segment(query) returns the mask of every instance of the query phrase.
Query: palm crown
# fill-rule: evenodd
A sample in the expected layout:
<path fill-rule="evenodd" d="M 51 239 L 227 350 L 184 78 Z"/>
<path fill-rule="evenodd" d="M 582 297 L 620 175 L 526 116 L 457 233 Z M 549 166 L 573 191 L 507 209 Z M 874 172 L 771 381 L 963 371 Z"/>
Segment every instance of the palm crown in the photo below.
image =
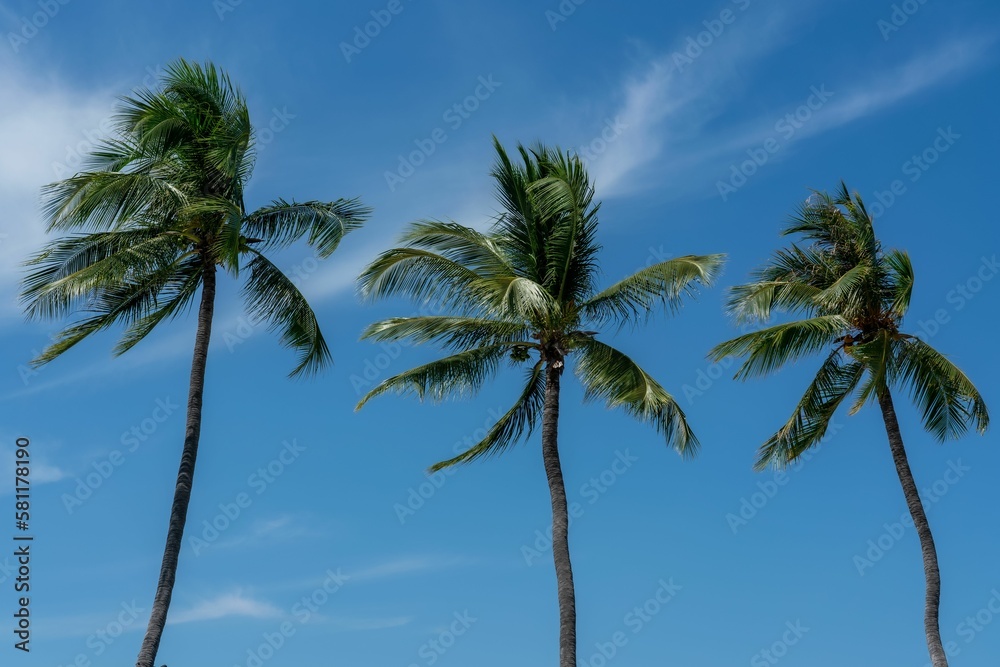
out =
<path fill-rule="evenodd" d="M 767 374 L 812 352 L 827 351 L 826 359 L 787 423 L 759 449 L 756 467 L 787 464 L 823 437 L 835 411 L 845 399 L 853 395 L 852 414 L 896 385 L 908 390 L 919 408 L 925 427 L 940 440 L 962 435 L 971 424 L 981 433 L 988 427 L 988 413 L 982 397 L 964 373 L 923 340 L 899 330 L 912 294 L 915 273 L 906 251 L 882 249 L 863 201 L 843 184 L 835 197 L 817 193 L 803 204 L 783 233 L 800 235 L 805 242 L 777 251 L 766 265 L 755 273 L 753 282 L 733 288 L 728 305 L 736 320 L 746 323 L 767 321 L 774 311 L 785 311 L 805 317 L 736 337 L 711 351 L 716 361 L 730 355 L 747 357 L 737 373 L 739 379 Z"/>
<path fill-rule="evenodd" d="M 437 343 L 454 354 L 387 379 L 362 398 L 359 407 L 376 395 L 392 391 L 440 400 L 451 394 L 472 394 L 498 372 L 504 361 L 526 368 L 526 384 L 514 406 L 500 418 L 481 441 L 455 458 L 436 464 L 436 469 L 501 451 L 534 429 L 543 407 L 546 363 L 562 369 L 566 357 L 576 356 L 575 370 L 590 399 L 599 399 L 653 425 L 679 453 L 692 454 L 698 443 L 675 399 L 628 356 L 596 339 L 596 328 L 610 323 L 623 324 L 643 319 L 659 304 L 675 310 L 698 283 L 709 284 L 722 266 L 722 255 L 684 256 L 655 264 L 603 290 L 596 290 L 598 204 L 593 201 L 594 189 L 580 160 L 555 149 L 518 147 L 521 163 L 515 164 L 496 140 L 497 160 L 492 172 L 502 210 L 486 234 L 452 222 L 428 221 L 414 223 L 402 237 L 403 246 L 382 253 L 360 277 L 361 292 L 369 299 L 397 295 L 435 303 L 452 314 L 388 319 L 369 326 L 363 336 L 378 340 L 412 339 L 416 343 Z"/>
<path fill-rule="evenodd" d="M 31 271 L 24 281 L 23 295 L 29 317 L 59 317 L 82 311 L 88 315 L 65 329 L 34 363 L 43 365 L 88 336 L 116 324 L 126 327 L 114 353 L 121 354 L 146 336 L 157 324 L 187 309 L 207 274 L 219 267 L 236 276 L 241 268 L 249 272 L 243 290 L 249 312 L 282 331 L 282 343 L 300 353 L 293 374 L 314 372 L 329 361 L 329 351 L 312 310 L 296 287 L 262 252 L 306 238 L 324 258 L 335 250 L 343 235 L 362 224 L 369 212 L 355 200 L 288 202 L 280 200 L 248 214 L 244 206 L 244 188 L 254 165 L 253 132 L 245 100 L 227 77 L 210 64 L 203 66 L 181 60 L 168 68 L 161 90 L 144 90 L 124 99 L 114 121 L 115 137 L 105 141 L 90 155 L 85 171 L 45 189 L 48 231 L 76 232 L 53 241 L 28 261 Z"/>

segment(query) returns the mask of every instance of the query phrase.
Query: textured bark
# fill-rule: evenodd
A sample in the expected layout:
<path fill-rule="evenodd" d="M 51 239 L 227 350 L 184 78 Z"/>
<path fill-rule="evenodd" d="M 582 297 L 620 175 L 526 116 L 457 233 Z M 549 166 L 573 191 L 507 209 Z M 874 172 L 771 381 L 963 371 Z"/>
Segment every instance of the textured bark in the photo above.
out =
<path fill-rule="evenodd" d="M 172 595 L 191 493 L 200 435 L 205 372 L 213 316 L 216 287 L 216 266 L 210 263 L 205 269 L 190 379 L 184 443 L 171 510 L 167 537 L 158 584 L 146 633 L 137 660 L 136 667 L 153 667 L 163 632 Z"/>
<path fill-rule="evenodd" d="M 926 584 L 924 623 L 927 644 L 933 667 L 948 667 L 948 661 L 942 644 L 939 627 L 940 575 L 935 545 L 928 521 L 909 465 L 890 393 L 887 389 L 884 394 L 879 397 L 879 401 L 895 466 L 921 545 Z"/>
<path fill-rule="evenodd" d="M 552 547 L 556 573 L 560 623 L 560 654 L 559 667 L 576 667 L 576 618 L 575 595 L 568 540 L 569 517 L 567 501 L 558 448 L 558 426 L 560 379 L 562 370 L 562 361 L 547 363 L 542 432 L 542 452 L 550 492 L 552 509 Z"/>

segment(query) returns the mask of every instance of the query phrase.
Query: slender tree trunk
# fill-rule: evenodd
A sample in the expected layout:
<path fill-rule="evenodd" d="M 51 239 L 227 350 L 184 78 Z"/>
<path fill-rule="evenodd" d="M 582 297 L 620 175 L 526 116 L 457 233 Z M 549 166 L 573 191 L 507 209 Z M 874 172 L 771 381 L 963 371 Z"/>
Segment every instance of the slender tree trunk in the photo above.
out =
<path fill-rule="evenodd" d="M 948 667 L 948 661 L 941 641 L 939 625 L 940 575 L 935 545 L 928 521 L 909 465 L 890 392 L 886 390 L 879 398 L 890 446 L 897 473 L 921 544 L 926 583 L 924 623 L 927 644 L 933 667 Z"/>
<path fill-rule="evenodd" d="M 216 285 L 216 266 L 209 262 L 205 268 L 190 380 L 184 443 L 180 465 L 178 472 L 161 569 L 148 627 L 137 660 L 136 667 L 153 667 L 163 632 L 172 595 L 191 493 L 201 427 L 205 371 L 213 316 Z"/>
<path fill-rule="evenodd" d="M 567 501 L 558 448 L 558 425 L 560 378 L 562 371 L 562 361 L 547 363 L 542 432 L 542 447 L 544 464 L 550 492 L 553 518 L 552 545 L 557 581 L 557 589 L 560 619 L 560 667 L 576 667 L 576 618 L 575 595 L 568 541 L 569 515 Z"/>

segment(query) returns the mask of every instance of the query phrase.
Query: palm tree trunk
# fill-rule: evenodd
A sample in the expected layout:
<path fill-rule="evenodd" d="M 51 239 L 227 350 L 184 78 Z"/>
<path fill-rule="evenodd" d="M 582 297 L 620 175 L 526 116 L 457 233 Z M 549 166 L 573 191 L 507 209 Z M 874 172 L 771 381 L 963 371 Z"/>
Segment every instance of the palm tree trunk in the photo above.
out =
<path fill-rule="evenodd" d="M 560 378 L 562 371 L 562 361 L 547 363 L 542 430 L 542 452 L 550 492 L 552 509 L 552 548 L 557 580 L 557 589 L 560 618 L 560 667 L 576 667 L 576 618 L 575 595 L 568 541 L 569 513 L 558 448 L 558 425 Z"/>
<path fill-rule="evenodd" d="M 216 268 L 214 263 L 206 262 L 203 279 L 202 292 L 190 379 L 184 445 L 173 498 L 167 536 L 158 584 L 147 629 L 137 660 L 136 667 L 153 667 L 166 621 L 173 589 L 191 492 L 200 435 L 205 372 L 214 308 L 216 285 Z"/>
<path fill-rule="evenodd" d="M 939 627 L 940 575 L 935 545 L 928 521 L 909 465 L 890 392 L 887 390 L 878 397 L 896 469 L 921 545 L 926 583 L 925 608 L 924 620 L 926 639 L 933 667 L 948 667 L 948 661 L 942 644 Z"/>

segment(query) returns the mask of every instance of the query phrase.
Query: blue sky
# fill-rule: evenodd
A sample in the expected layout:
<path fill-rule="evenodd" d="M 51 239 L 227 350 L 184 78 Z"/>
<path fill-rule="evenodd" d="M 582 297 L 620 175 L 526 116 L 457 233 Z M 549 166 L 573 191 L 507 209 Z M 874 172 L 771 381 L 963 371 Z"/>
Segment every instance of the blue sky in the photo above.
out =
<path fill-rule="evenodd" d="M 985 2 L 788 1 L 459 3 L 422 0 L 365 3 L 251 2 L 104 3 L 5 1 L 0 5 L 0 175 L 1 461 L 8 481 L 15 437 L 30 437 L 34 454 L 33 645 L 29 656 L 2 646 L 3 663 L 43 666 L 133 661 L 154 590 L 179 452 L 194 321 L 177 320 L 122 358 L 111 359 L 112 335 L 98 337 L 33 375 L 23 366 L 58 324 L 24 324 L 15 299 L 20 260 L 45 240 L 37 205 L 39 187 L 71 172 L 75 160 L 102 132 L 117 96 L 151 82 L 174 58 L 211 59 L 229 71 L 247 95 L 262 145 L 247 204 L 257 207 L 275 197 L 331 199 L 359 195 L 376 210 L 371 223 L 322 263 L 300 246 L 277 258 L 316 306 L 337 363 L 319 380 L 288 381 L 294 358 L 266 331 L 245 322 L 233 283 L 221 288 L 210 356 L 200 462 L 186 539 L 161 664 L 252 665 L 267 637 L 281 648 L 263 651 L 265 665 L 551 665 L 558 655 L 555 586 L 548 545 L 549 507 L 537 436 L 505 455 L 429 480 L 422 471 L 489 425 L 514 396 L 516 377 L 504 377 L 475 400 L 432 406 L 390 396 L 352 412 L 366 384 L 426 359 L 431 351 L 359 343 L 362 326 L 382 316 L 413 313 L 413 304 L 362 305 L 354 295 L 353 277 L 410 220 L 433 216 L 483 226 L 495 209 L 489 177 L 491 132 L 507 144 L 540 140 L 576 149 L 587 158 L 600 198 L 606 280 L 675 254 L 726 252 L 731 256 L 721 285 L 644 329 L 607 333 L 679 397 L 704 447 L 696 461 L 681 461 L 649 430 L 583 400 L 575 383 L 566 383 L 561 439 L 570 503 L 578 503 L 571 539 L 576 571 L 581 665 L 924 665 L 922 567 L 913 529 L 895 525 L 906 510 L 877 412 L 840 417 L 829 441 L 785 477 L 751 472 L 754 448 L 785 419 L 816 365 L 806 363 L 744 386 L 703 358 L 709 348 L 735 332 L 722 313 L 723 288 L 740 282 L 781 243 L 777 230 L 810 188 L 833 189 L 843 178 L 872 205 L 884 244 L 909 250 L 919 279 L 907 324 L 964 367 L 998 411 L 994 327 L 998 288 L 995 190 L 1000 6 Z M 920 431 L 916 412 L 904 406 L 901 424 L 935 532 L 943 571 L 942 635 L 959 665 L 993 667 L 1000 649 L 1000 584 L 1000 520 L 995 495 L 1000 459 L 995 432 L 940 446 Z M 8 626 L 15 600 L 5 561 L 0 556 L 0 608 Z M 0 503 L 13 504 L 11 482 L 3 482 Z"/>

